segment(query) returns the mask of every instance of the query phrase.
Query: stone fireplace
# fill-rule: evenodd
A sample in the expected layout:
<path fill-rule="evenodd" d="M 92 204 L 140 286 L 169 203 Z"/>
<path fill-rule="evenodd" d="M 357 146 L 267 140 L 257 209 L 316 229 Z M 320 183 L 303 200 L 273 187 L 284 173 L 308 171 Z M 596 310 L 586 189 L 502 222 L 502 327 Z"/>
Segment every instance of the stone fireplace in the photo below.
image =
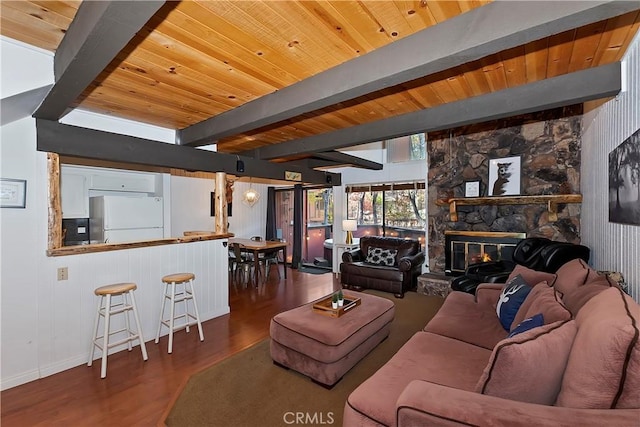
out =
<path fill-rule="evenodd" d="M 458 231 L 445 231 L 445 274 L 455 276 L 462 275 L 465 271 L 468 265 L 481 262 L 494 261 L 511 261 L 514 250 L 518 242 L 526 237 L 526 233 L 490 232 Z"/>
<path fill-rule="evenodd" d="M 581 126 L 582 105 L 576 105 L 448 130 L 427 133 L 428 171 L 428 225 L 429 267 L 431 272 L 440 273 L 462 269 L 462 263 L 447 267 L 445 231 L 495 233 L 521 233 L 526 237 L 544 237 L 557 241 L 580 243 L 580 203 L 558 203 L 556 215 L 550 216 L 548 206 L 541 204 L 508 205 L 497 202 L 490 205 L 461 206 L 457 207 L 457 215 L 452 218 L 448 207 L 437 201 L 464 197 L 464 181 L 480 181 L 480 196 L 487 196 L 489 160 L 496 158 L 519 156 L 521 160 L 521 196 L 580 194 Z"/>

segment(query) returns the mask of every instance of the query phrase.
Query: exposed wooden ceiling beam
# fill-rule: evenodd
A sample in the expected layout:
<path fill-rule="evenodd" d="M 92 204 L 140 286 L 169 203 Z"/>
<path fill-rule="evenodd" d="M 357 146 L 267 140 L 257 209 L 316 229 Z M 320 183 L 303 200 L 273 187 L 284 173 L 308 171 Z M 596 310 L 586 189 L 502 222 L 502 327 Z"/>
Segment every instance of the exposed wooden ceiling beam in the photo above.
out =
<path fill-rule="evenodd" d="M 383 170 L 383 164 L 375 162 L 351 155 L 337 151 L 329 151 L 327 152 L 318 152 L 314 153 L 314 157 L 332 161 L 340 165 L 351 165 L 357 167 L 374 170 Z"/>
<path fill-rule="evenodd" d="M 241 153 L 249 156 L 262 159 L 278 158 L 288 155 L 303 155 L 320 151 L 334 150 L 371 142 L 385 140 L 412 134 L 446 129 L 565 106 L 616 95 L 621 89 L 621 64 L 617 62 L 606 65 L 548 79 L 427 109 L 374 122 L 265 147 Z"/>
<path fill-rule="evenodd" d="M 165 1 L 150 0 L 146 1 L 84 1 L 80 6 L 54 57 L 54 66 L 55 84 L 35 113 L 34 117 L 50 120 L 57 120 L 63 116 L 69 107 L 109 64 L 158 10 L 164 5 Z"/>
<path fill-rule="evenodd" d="M 638 9 L 637 2 L 623 1 L 553 1 L 553 8 L 536 1 L 497 1 L 445 21 L 316 75 L 179 131 L 176 135 L 178 144 L 196 146 L 210 144 L 222 138 L 271 124 L 418 78 L 451 68 L 526 43 Z"/>
<path fill-rule="evenodd" d="M 341 185 L 341 175 L 339 174 L 282 164 L 229 154 L 219 153 L 124 135 L 63 124 L 56 121 L 37 119 L 37 150 L 70 156 L 182 169 L 192 171 L 215 172 L 223 172 L 237 176 L 247 176 L 285 181 L 285 171 L 297 172 L 301 174 L 301 183 Z M 236 168 L 237 159 L 244 163 L 244 172 L 239 172 Z"/>

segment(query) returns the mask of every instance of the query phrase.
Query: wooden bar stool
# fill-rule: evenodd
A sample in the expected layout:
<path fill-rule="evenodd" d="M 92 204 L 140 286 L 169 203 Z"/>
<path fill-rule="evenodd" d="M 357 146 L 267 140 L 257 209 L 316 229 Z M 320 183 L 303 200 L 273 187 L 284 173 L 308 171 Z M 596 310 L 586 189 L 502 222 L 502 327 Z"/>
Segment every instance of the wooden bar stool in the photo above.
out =
<path fill-rule="evenodd" d="M 159 341 L 162 326 L 165 325 L 169 330 L 169 334 L 168 353 L 172 353 L 173 339 L 173 331 L 184 328 L 189 332 L 190 326 L 197 325 L 198 328 L 200 341 L 204 341 L 203 333 L 200 319 L 198 311 L 196 297 L 193 286 L 193 282 L 195 275 L 191 273 L 178 273 L 169 275 L 163 277 L 164 289 L 161 306 L 160 318 L 155 341 L 156 345 Z M 176 303 L 184 302 L 184 314 L 176 315 L 175 313 Z M 170 310 L 170 315 L 168 319 L 164 320 L 165 308 L 167 300 L 169 300 Z M 189 312 L 188 301 L 192 301 L 193 307 L 193 313 Z M 174 320 L 184 318 L 184 323 L 176 325 Z M 182 289 L 176 290 L 179 285 L 182 285 Z"/>
<path fill-rule="evenodd" d="M 146 362 L 148 358 L 141 327 L 138 313 L 135 301 L 134 291 L 138 286 L 134 283 L 118 283 L 97 288 L 94 292 L 99 297 L 97 313 L 95 318 L 93 339 L 92 339 L 88 366 L 92 366 L 93 359 L 96 347 L 100 348 L 102 352 L 101 378 L 106 378 L 108 349 L 126 343 L 130 352 L 132 349 L 132 341 L 139 340 L 143 358 Z M 111 319 L 111 315 L 124 314 L 125 328 L 110 332 Z M 132 331 L 130 327 L 129 316 L 129 311 L 133 311 L 134 319 L 136 324 L 137 332 Z M 123 332 L 126 333 L 126 337 L 114 342 L 110 342 L 110 336 Z M 99 330 L 99 322 L 101 316 L 104 320 L 103 331 L 103 336 L 98 336 Z M 113 297 L 121 297 L 120 302 L 114 302 Z M 130 296 L 130 304 L 127 297 Z"/>

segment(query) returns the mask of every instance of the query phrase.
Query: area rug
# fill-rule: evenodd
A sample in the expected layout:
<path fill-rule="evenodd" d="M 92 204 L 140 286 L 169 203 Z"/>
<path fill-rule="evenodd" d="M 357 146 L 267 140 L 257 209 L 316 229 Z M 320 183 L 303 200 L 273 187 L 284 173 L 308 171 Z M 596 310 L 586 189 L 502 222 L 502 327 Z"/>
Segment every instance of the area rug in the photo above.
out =
<path fill-rule="evenodd" d="M 332 272 L 332 270 L 327 268 L 322 268 L 306 266 L 301 266 L 299 269 L 300 272 L 319 275 L 328 273 Z"/>
<path fill-rule="evenodd" d="M 379 345 L 352 369 L 329 391 L 299 373 L 274 365 L 269 355 L 269 339 L 264 340 L 249 348 L 193 376 L 188 382 L 165 420 L 166 425 L 179 427 L 208 426 L 258 426 L 269 427 L 286 426 L 294 424 L 342 426 L 343 407 L 349 394 L 380 367 L 416 332 L 428 322 L 442 305 L 442 298 L 418 294 L 414 292 L 406 293 L 404 299 L 395 299 L 391 294 L 373 291 L 366 292 L 390 299 L 396 304 L 396 312 L 389 337 Z"/>

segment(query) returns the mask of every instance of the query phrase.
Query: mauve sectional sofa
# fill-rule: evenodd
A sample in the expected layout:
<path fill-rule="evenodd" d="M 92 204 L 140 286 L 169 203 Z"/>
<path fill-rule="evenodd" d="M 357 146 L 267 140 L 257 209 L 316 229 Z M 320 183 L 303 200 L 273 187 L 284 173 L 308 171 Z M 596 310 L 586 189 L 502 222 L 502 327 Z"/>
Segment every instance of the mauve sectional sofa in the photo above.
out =
<path fill-rule="evenodd" d="M 565 264 L 556 274 L 542 273 L 518 265 L 510 278 L 519 274 L 533 287 L 520 306 L 508 332 L 500 323 L 496 310 L 503 284 L 482 284 L 475 295 L 453 291 L 434 318 L 408 341 L 384 366 L 352 392 L 345 405 L 344 426 L 451 426 L 455 425 L 506 426 L 640 426 L 640 351 L 639 334 L 640 306 L 605 276 L 588 267 L 584 261 L 578 259 Z M 509 334 L 522 320 L 543 313 L 544 324 L 508 338 Z"/>

